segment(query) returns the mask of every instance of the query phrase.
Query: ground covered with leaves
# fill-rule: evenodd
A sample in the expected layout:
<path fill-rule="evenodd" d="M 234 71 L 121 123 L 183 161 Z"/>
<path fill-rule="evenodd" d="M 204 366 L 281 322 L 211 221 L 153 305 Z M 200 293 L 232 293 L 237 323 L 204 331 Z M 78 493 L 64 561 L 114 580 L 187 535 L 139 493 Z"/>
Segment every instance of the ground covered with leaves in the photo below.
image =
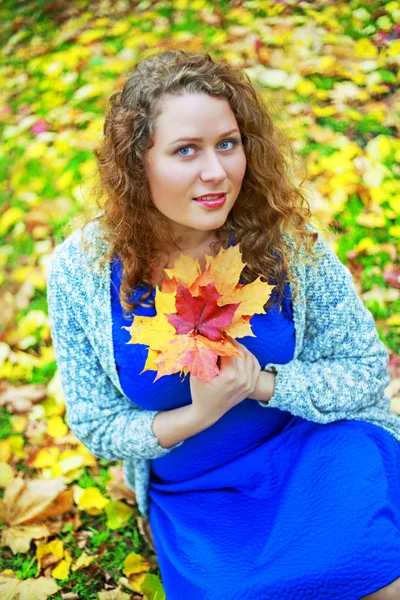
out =
<path fill-rule="evenodd" d="M 67 428 L 63 395 L 58 379 L 47 314 L 46 288 L 49 260 L 54 247 L 72 232 L 90 198 L 96 167 L 92 150 L 98 140 L 109 95 L 120 86 L 137 61 L 171 47 L 207 52 L 241 66 L 258 86 L 276 118 L 282 122 L 308 172 L 304 186 L 317 223 L 335 232 L 331 246 L 352 272 L 359 296 L 374 316 L 379 335 L 389 351 L 391 382 L 386 392 L 395 411 L 400 413 L 400 269 L 399 258 L 400 242 L 400 1 L 351 0 L 347 2 L 280 0 L 229 2 L 224 0 L 118 1 L 29 2 L 5 0 L 1 5 L 0 122 L 0 289 L 0 471 L 2 543 L 0 562 L 0 598 L 125 600 L 129 598 L 165 599 L 148 523 L 138 513 L 135 496 L 122 482 L 121 465 L 94 458 Z"/>

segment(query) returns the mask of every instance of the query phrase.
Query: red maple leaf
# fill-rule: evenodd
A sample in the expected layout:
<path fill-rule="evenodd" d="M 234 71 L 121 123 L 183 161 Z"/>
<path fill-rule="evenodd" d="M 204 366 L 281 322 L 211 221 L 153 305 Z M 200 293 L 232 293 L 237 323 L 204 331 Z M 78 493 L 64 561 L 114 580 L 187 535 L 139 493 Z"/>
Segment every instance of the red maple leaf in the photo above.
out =
<path fill-rule="evenodd" d="M 223 306 L 218 306 L 217 302 L 221 295 L 217 290 L 215 286 L 215 281 L 205 286 L 199 286 L 199 292 L 197 296 L 193 296 L 185 286 L 179 283 L 176 294 L 176 314 L 166 314 L 169 323 L 175 327 L 177 334 L 187 334 L 191 332 L 202 335 L 213 341 L 219 341 L 225 338 L 221 334 L 220 329 L 232 323 L 233 316 L 240 303 L 227 304 Z"/>

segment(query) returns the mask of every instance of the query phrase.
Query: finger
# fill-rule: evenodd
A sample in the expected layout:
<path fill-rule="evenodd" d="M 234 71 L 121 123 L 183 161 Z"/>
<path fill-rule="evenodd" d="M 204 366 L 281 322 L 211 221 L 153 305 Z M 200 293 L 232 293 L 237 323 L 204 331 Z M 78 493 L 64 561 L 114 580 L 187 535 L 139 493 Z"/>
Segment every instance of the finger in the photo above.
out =
<path fill-rule="evenodd" d="M 252 373 L 252 367 L 253 369 L 252 363 L 251 354 L 246 347 L 241 345 L 239 350 L 242 357 L 236 357 L 236 364 L 237 372 L 242 376 L 250 377 Z"/>
<path fill-rule="evenodd" d="M 242 364 L 243 370 L 247 376 L 253 381 L 254 381 L 257 376 L 257 372 L 259 368 L 259 364 L 257 359 L 254 354 L 249 351 L 245 346 L 242 346 L 244 356 L 245 360 L 238 359 L 238 371 L 242 374 L 242 370 L 240 367 L 240 363 Z"/>
<path fill-rule="evenodd" d="M 240 351 L 244 357 L 245 361 L 247 362 L 251 362 L 253 357 L 252 353 L 247 349 L 247 347 L 241 344 L 240 347 Z"/>
<path fill-rule="evenodd" d="M 243 358 L 248 359 L 248 352 L 247 348 L 236 340 L 235 339 L 235 344 L 237 349 L 242 356 Z M 239 358 L 238 356 L 237 358 Z M 240 358 L 239 360 L 241 360 Z"/>

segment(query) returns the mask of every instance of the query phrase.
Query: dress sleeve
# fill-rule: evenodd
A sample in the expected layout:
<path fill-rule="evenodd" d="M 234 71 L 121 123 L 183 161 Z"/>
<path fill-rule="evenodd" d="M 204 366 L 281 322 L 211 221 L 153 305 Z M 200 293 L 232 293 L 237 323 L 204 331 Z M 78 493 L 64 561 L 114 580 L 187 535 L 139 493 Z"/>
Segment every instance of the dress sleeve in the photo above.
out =
<path fill-rule="evenodd" d="M 325 423 L 343 419 L 357 419 L 357 412 L 377 404 L 381 405 L 384 392 L 390 381 L 388 370 L 388 353 L 377 333 L 373 317 L 357 294 L 351 272 L 339 259 L 319 232 L 315 248 L 316 253 L 325 253 L 325 257 L 316 259 L 316 265 L 307 265 L 305 276 L 305 328 L 303 344 L 298 357 L 285 364 L 268 363 L 263 370 L 276 372 L 274 393 L 268 403 L 259 401 L 260 406 L 276 407 L 308 420 Z"/>
<path fill-rule="evenodd" d="M 76 436 L 95 456 L 111 460 L 119 460 L 137 458 L 151 459 L 161 457 L 182 444 L 184 440 L 173 446 L 165 448 L 160 445 L 152 429 L 152 423 L 158 411 L 145 410 L 135 406 L 118 390 L 102 367 L 99 359 L 77 318 L 72 304 L 65 289 L 65 274 L 56 250 L 52 256 L 48 277 L 47 298 L 50 328 L 61 382 L 65 397 L 68 424 Z"/>

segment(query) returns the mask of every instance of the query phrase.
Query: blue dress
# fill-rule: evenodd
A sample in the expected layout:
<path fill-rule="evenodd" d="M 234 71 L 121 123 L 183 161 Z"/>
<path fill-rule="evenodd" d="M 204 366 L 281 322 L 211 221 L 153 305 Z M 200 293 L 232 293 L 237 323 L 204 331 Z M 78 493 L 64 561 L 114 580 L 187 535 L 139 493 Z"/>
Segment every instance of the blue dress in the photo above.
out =
<path fill-rule="evenodd" d="M 356 600 L 389 584 L 400 576 L 400 444 L 391 434 L 379 426 L 363 421 L 344 420 L 329 424 L 311 422 L 276 408 L 264 408 L 252 399 L 245 399 L 209 428 L 185 440 L 183 444 L 163 457 L 152 460 L 149 519 L 167 600 L 277 600 L 302 599 Z M 112 307 L 114 354 L 122 389 L 135 404 L 149 410 L 171 410 L 191 403 L 189 375 L 183 380 L 178 373 L 163 377 L 154 383 L 155 371 L 141 372 L 147 357 L 147 346 L 128 343 L 131 334 L 120 327 L 133 323 L 123 318 L 118 296 L 121 274 L 121 262 L 115 257 L 112 267 Z M 254 315 L 250 321 L 255 337 L 247 336 L 238 340 L 256 356 L 262 368 L 269 362 L 284 364 L 294 358 L 295 334 L 290 288 L 287 282 L 281 311 L 275 307 L 263 315 Z M 153 316 L 156 309 L 138 306 L 133 315 Z M 137 300 L 146 288 L 143 283 L 131 296 Z"/>

